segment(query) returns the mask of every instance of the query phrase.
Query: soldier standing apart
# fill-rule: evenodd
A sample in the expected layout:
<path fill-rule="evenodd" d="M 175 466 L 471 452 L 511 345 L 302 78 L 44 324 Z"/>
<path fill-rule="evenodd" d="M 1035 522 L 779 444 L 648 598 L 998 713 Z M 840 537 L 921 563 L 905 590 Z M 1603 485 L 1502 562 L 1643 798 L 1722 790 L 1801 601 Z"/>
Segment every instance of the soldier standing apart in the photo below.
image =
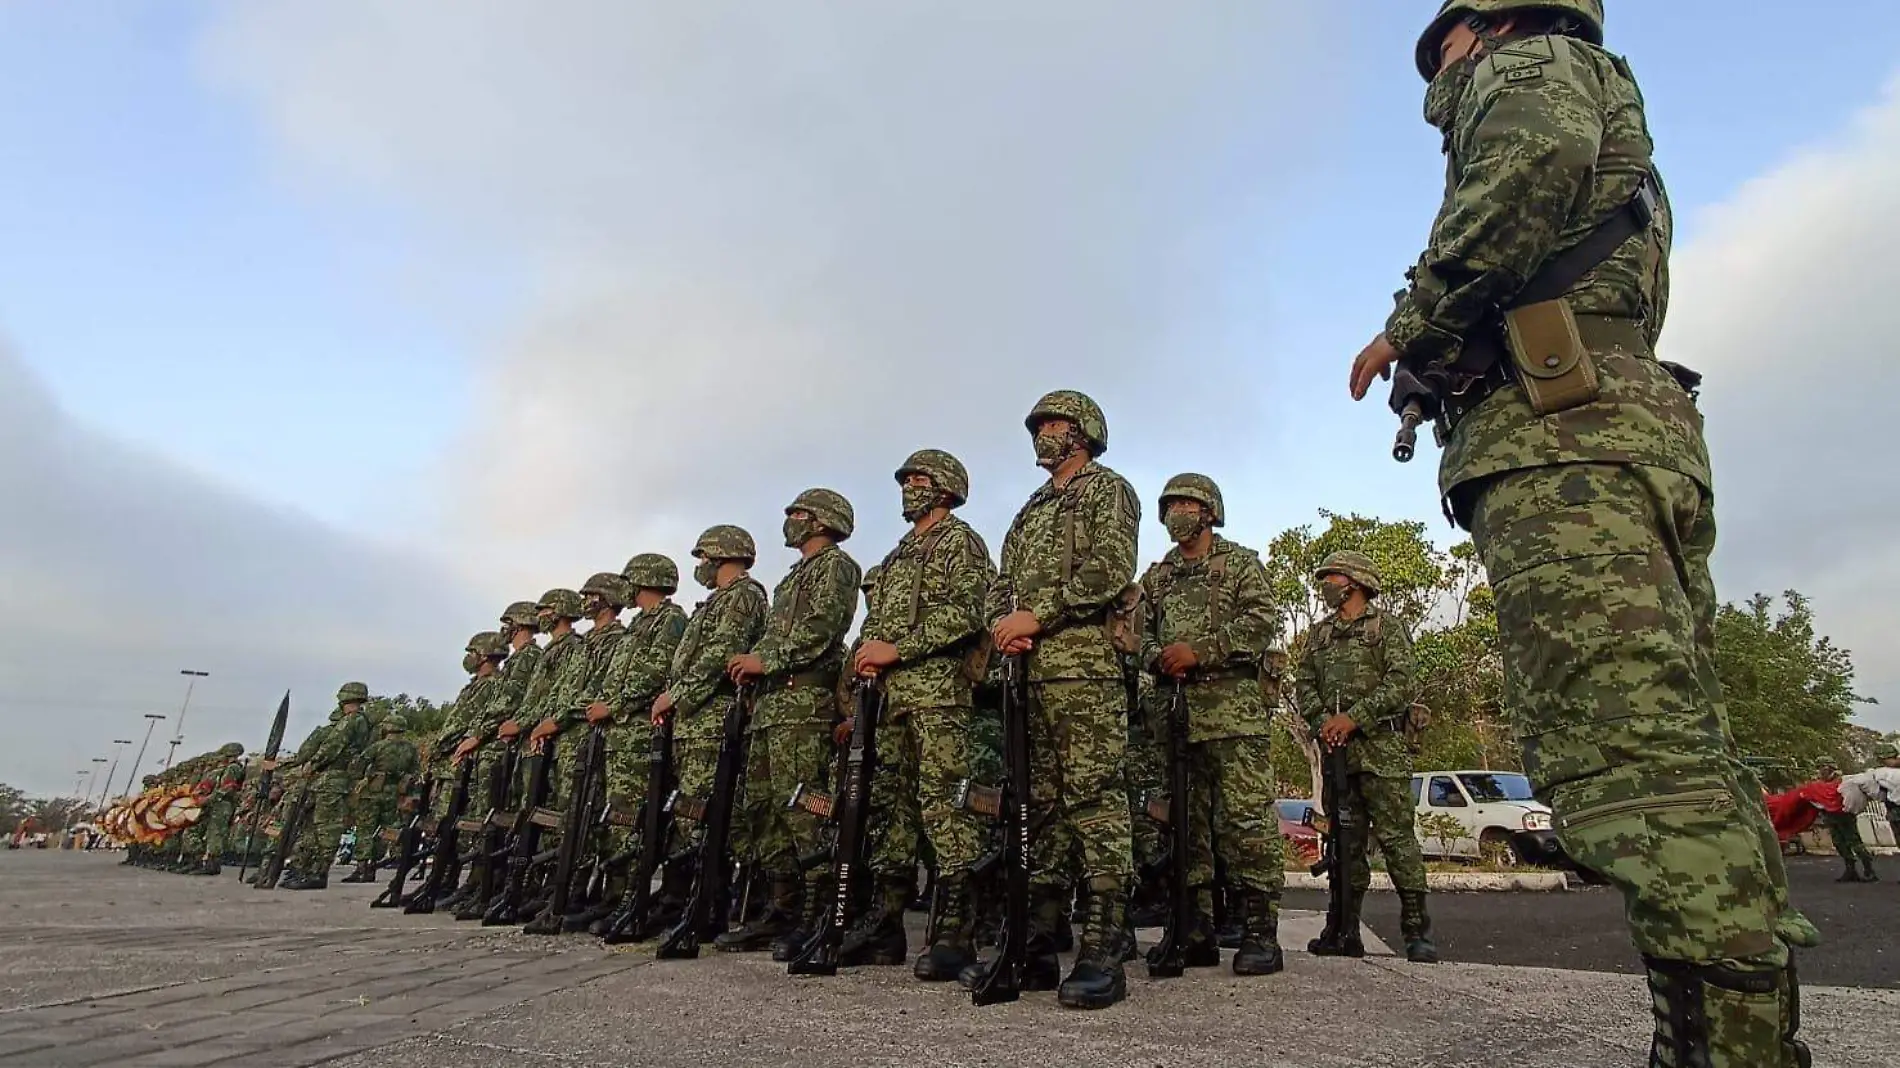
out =
<path fill-rule="evenodd" d="M 1627 61 L 1604 50 L 1600 0 L 1448 0 L 1420 40 L 1415 59 L 1427 82 L 1426 120 L 1443 132 L 1449 185 L 1430 240 L 1383 331 L 1354 361 L 1349 391 L 1357 399 L 1394 364 L 1429 383 L 1442 453 L 1439 482 L 1448 515 L 1469 530 L 1495 590 L 1508 690 L 1529 773 L 1553 808 L 1566 853 L 1622 890 L 1633 938 L 1647 965 L 1655 1020 L 1651 1063 L 1669 1068 L 1692 1064 L 1807 1065 L 1811 1056 L 1796 1037 L 1798 993 L 1790 946 L 1817 942 L 1815 929 L 1789 905 L 1779 851 L 1755 775 L 1738 761 L 1712 656 L 1716 597 L 1707 562 L 1715 544 L 1711 471 L 1689 371 L 1660 364 L 1653 353 L 1666 311 L 1671 215 L 1655 166 L 1642 97 Z"/>
<path fill-rule="evenodd" d="M 413 778 L 421 770 L 416 745 L 401 735 L 409 729 L 406 718 L 392 712 L 378 724 L 379 739 L 363 753 L 360 779 L 351 808 L 351 820 L 357 835 L 356 862 L 352 873 L 341 882 L 374 882 L 376 869 L 387 856 L 387 843 L 382 832 L 386 829 L 395 829 L 402 818 L 400 803 Z"/>
<path fill-rule="evenodd" d="M 1836 785 L 1843 799 L 1843 809 L 1839 811 L 1823 810 L 1820 815 L 1834 849 L 1843 862 L 1844 872 L 1835 881 L 1844 883 L 1877 881 L 1873 868 L 1871 853 L 1866 846 L 1859 829 L 1859 813 L 1863 806 L 1858 795 L 1843 787 L 1843 778 L 1834 762 L 1823 762 L 1817 769 L 1817 779 Z"/>
<path fill-rule="evenodd" d="M 372 726 L 362 711 L 369 695 L 365 683 L 351 681 L 339 689 L 337 719 L 303 766 L 315 776 L 310 789 L 314 804 L 309 826 L 299 833 L 294 876 L 279 884 L 285 890 L 319 890 L 327 888 L 329 870 L 348 822 L 351 793 L 357 785 L 361 757 L 372 742 Z"/>
<path fill-rule="evenodd" d="M 1181 474 L 1168 481 L 1159 501 L 1160 518 L 1175 545 L 1143 577 L 1142 586 L 1149 613 L 1141 661 L 1158 681 L 1157 711 L 1167 702 L 1175 684 L 1183 685 L 1187 703 L 1192 856 L 1188 878 L 1194 898 L 1195 927 L 1181 936 L 1189 966 L 1217 966 L 1220 956 L 1212 919 L 1214 845 L 1217 841 L 1241 908 L 1242 942 L 1231 965 L 1236 975 L 1269 975 L 1284 968 L 1277 936 L 1279 901 L 1284 884 L 1284 859 L 1270 758 L 1270 711 L 1261 684 L 1263 658 L 1279 633 L 1264 568 L 1257 554 L 1214 533 L 1224 522 L 1224 507 L 1218 486 L 1203 474 Z"/>
<path fill-rule="evenodd" d="M 697 559 L 693 574 L 696 581 L 711 593 L 695 607 L 673 656 L 666 690 L 653 702 L 650 722 L 655 726 L 675 718 L 675 765 L 679 793 L 704 801 L 710 800 L 726 707 L 737 689 L 727 670 L 730 659 L 751 649 L 762 635 L 768 602 L 764 587 L 747 573 L 757 556 L 751 534 L 734 525 L 716 525 L 701 534 L 691 554 Z M 692 871 L 670 865 L 663 878 L 663 908 L 672 908 L 690 889 Z M 694 828 L 693 837 L 703 838 L 703 828 Z"/>
<path fill-rule="evenodd" d="M 646 713 L 665 688 L 673 656 L 687 627 L 687 615 L 671 598 L 679 583 L 677 564 L 663 554 L 643 553 L 630 558 L 620 575 L 631 592 L 636 613 L 585 713 L 589 723 L 609 723 L 607 780 L 610 800 L 631 810 L 646 798 L 653 728 Z M 612 873 L 602 902 L 610 907 L 630 891 L 624 870 Z M 604 919 L 599 930 L 589 930 L 598 936 L 607 932 Z M 624 904 L 631 908 L 632 897 L 624 896 Z"/>
<path fill-rule="evenodd" d="M 971 775 L 969 740 L 974 686 L 988 665 L 984 602 L 997 573 L 985 543 L 953 510 L 966 502 L 969 486 L 966 468 L 948 452 L 926 448 L 912 454 L 896 472 L 903 516 L 913 527 L 873 571 L 877 578 L 867 591 L 867 614 L 852 672 L 866 683 L 882 679 L 886 711 L 877 731 L 877 760 L 871 807 L 877 822 L 871 865 L 879 886 L 873 906 L 843 941 L 845 964 L 859 957 L 897 963 L 908 951 L 902 915 L 915 886 L 920 835 L 927 837 L 938 864 L 935 941 L 915 960 L 914 975 L 924 981 L 951 981 L 974 960 L 974 921 L 969 874 L 981 850 L 981 834 L 971 816 L 954 805 L 958 784 Z"/>
<path fill-rule="evenodd" d="M 1054 939 L 1071 893 L 1077 859 L 1086 896 L 1086 922 L 1075 966 L 1058 988 L 1059 1003 L 1072 1008 L 1103 1008 L 1126 997 L 1123 960 L 1130 948 L 1126 922 L 1128 881 L 1132 873 L 1130 812 L 1123 777 L 1127 700 L 1121 657 L 1139 650 L 1140 637 L 1127 592 L 1135 575 L 1140 507 L 1132 485 L 1096 460 L 1109 444 L 1105 418 L 1096 403 L 1081 393 L 1063 390 L 1044 395 L 1024 421 L 1033 439 L 1036 463 L 1051 473 L 1017 514 L 1002 545 L 1000 574 L 985 605 L 995 646 L 1004 655 L 1023 655 L 1029 684 L 1029 742 L 1031 766 L 1032 884 L 1034 895 L 1026 989 L 1047 989 L 1059 972 Z"/>
<path fill-rule="evenodd" d="M 1364 956 L 1359 913 L 1372 876 L 1367 852 L 1372 835 L 1377 837 L 1389 876 L 1401 901 L 1401 928 L 1409 961 L 1434 964 L 1438 959 L 1425 902 L 1426 882 L 1422 851 L 1414 829 L 1415 807 L 1409 787 L 1411 768 L 1403 730 L 1413 697 L 1415 665 L 1405 627 L 1372 604 L 1380 589 L 1380 579 L 1370 559 L 1354 550 L 1332 553 L 1315 574 L 1321 598 L 1332 611 L 1307 632 L 1294 683 L 1298 709 L 1325 750 L 1343 752 L 1347 784 L 1345 795 L 1325 801 L 1346 862 L 1349 883 L 1346 909 L 1338 928 L 1328 927 L 1308 947 L 1316 955 Z"/>
<path fill-rule="evenodd" d="M 762 918 L 720 936 L 714 944 L 726 951 L 751 951 L 772 947 L 787 959 L 808 937 L 825 902 L 822 887 L 827 871 L 817 867 L 802 881 L 799 860 L 818 852 L 821 820 L 807 811 L 787 807 L 787 800 L 799 785 L 829 785 L 833 752 L 832 729 L 839 717 L 836 695 L 844 658 L 845 638 L 856 612 L 862 569 L 837 543 L 850 537 L 855 518 L 848 500 L 832 491 L 815 487 L 800 494 L 785 508 L 784 543 L 801 555 L 775 589 L 761 638 L 750 652 L 736 655 L 727 664 L 733 682 L 762 684 L 750 729 L 746 786 L 746 811 L 752 849 L 770 884 L 771 904 Z"/>
<path fill-rule="evenodd" d="M 231 827 L 247 777 L 247 766 L 241 746 L 233 742 L 220 750 L 225 759 L 213 775 L 214 786 L 200 821 L 204 829 L 202 860 L 191 874 L 213 876 L 221 873 L 221 861 L 230 843 Z"/>

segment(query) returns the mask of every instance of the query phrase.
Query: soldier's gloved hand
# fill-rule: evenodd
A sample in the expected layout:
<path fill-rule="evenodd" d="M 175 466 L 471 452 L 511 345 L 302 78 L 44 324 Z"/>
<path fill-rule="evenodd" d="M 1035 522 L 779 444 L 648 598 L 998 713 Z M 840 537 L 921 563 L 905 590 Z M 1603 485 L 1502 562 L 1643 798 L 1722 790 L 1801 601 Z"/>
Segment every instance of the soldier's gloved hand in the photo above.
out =
<path fill-rule="evenodd" d="M 1158 656 L 1162 672 L 1174 678 L 1184 677 L 1190 670 L 1199 665 L 1199 657 L 1187 642 L 1175 642 L 1163 648 Z"/>
<path fill-rule="evenodd" d="M 589 705 L 585 711 L 586 720 L 590 724 L 599 724 L 611 720 L 612 714 L 608 706 L 603 702 L 598 701 Z"/>

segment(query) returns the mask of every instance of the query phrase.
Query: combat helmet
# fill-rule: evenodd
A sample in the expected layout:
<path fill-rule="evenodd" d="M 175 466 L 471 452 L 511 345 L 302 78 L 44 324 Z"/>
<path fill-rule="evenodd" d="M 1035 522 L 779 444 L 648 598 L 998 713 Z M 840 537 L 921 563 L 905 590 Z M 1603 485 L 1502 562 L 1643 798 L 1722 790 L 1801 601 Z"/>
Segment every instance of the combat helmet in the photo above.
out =
<path fill-rule="evenodd" d="M 408 720 L 400 714 L 392 712 L 385 716 L 380 725 L 381 734 L 388 735 L 406 733 L 409 728 Z"/>
<path fill-rule="evenodd" d="M 709 528 L 701 534 L 691 553 L 694 558 L 708 560 L 743 560 L 748 568 L 756 561 L 756 545 L 752 536 L 743 528 L 728 524 L 721 524 Z"/>
<path fill-rule="evenodd" d="M 867 597 L 871 594 L 882 574 L 884 565 L 880 563 L 865 570 L 861 578 L 860 589 Z"/>
<path fill-rule="evenodd" d="M 351 702 L 367 702 L 369 698 L 369 692 L 365 683 L 352 681 L 346 683 L 338 690 L 337 697 L 338 705 Z"/>
<path fill-rule="evenodd" d="M 532 601 L 518 601 L 509 605 L 501 616 L 500 621 L 510 627 L 525 627 L 538 630 L 539 622 L 536 603 Z"/>
<path fill-rule="evenodd" d="M 502 657 L 508 654 L 508 643 L 498 631 L 484 631 L 472 636 L 464 651 L 486 658 Z"/>
<path fill-rule="evenodd" d="M 937 489 L 952 498 L 951 507 L 960 506 L 967 501 L 969 482 L 966 468 L 957 458 L 945 451 L 926 448 L 913 452 L 895 472 L 895 478 L 900 483 L 911 474 L 922 474 L 929 477 Z"/>
<path fill-rule="evenodd" d="M 1514 12 L 1542 12 L 1566 17 L 1574 24 L 1566 32 L 1599 47 L 1605 42 L 1603 0 L 1445 0 L 1436 16 L 1421 36 L 1416 47 L 1415 60 L 1420 74 L 1429 83 L 1439 71 L 1441 45 L 1446 35 L 1460 21 L 1476 17 L 1492 24 L 1507 18 Z"/>
<path fill-rule="evenodd" d="M 656 589 L 670 594 L 677 591 L 679 584 L 679 573 L 677 565 L 667 556 L 655 553 L 642 553 L 631 558 L 623 568 L 622 577 L 634 589 Z"/>
<path fill-rule="evenodd" d="M 1327 574 L 1341 574 L 1366 590 L 1369 596 L 1375 596 L 1380 592 L 1381 584 L 1376 567 L 1366 554 L 1352 550 L 1338 550 L 1329 555 L 1314 574 L 1315 580 L 1323 580 Z"/>
<path fill-rule="evenodd" d="M 1172 499 L 1183 499 L 1197 501 L 1210 510 L 1213 527 L 1224 526 L 1224 505 L 1220 490 L 1210 477 L 1193 473 L 1184 473 L 1175 476 L 1168 481 L 1158 501 L 1159 518 L 1165 522 L 1168 501 Z"/>
<path fill-rule="evenodd" d="M 1876 759 L 1889 759 L 1900 758 L 1900 746 L 1892 742 L 1884 742 L 1875 747 L 1873 754 Z"/>
<path fill-rule="evenodd" d="M 1061 418 L 1076 424 L 1092 456 L 1099 456 L 1106 452 L 1108 445 L 1108 430 L 1105 417 L 1100 407 L 1085 394 L 1070 390 L 1057 390 L 1044 395 L 1032 408 L 1025 420 L 1025 427 L 1034 435 L 1038 421 L 1049 418 Z"/>
<path fill-rule="evenodd" d="M 241 743 L 229 742 L 220 747 L 217 752 L 218 756 L 228 759 L 239 757 L 244 754 L 244 747 Z"/>
<path fill-rule="evenodd" d="M 564 618 L 575 620 L 583 617 L 583 602 L 580 594 L 564 587 L 547 590 L 537 603 L 537 611 L 541 608 L 547 608 L 558 618 Z"/>
<path fill-rule="evenodd" d="M 822 488 L 812 488 L 801 493 L 784 509 L 787 514 L 798 509 L 808 512 L 840 541 L 850 538 L 854 528 L 854 511 L 846 498 L 834 491 Z"/>
<path fill-rule="evenodd" d="M 592 575 L 580 588 L 580 592 L 583 596 L 591 594 L 597 595 L 606 600 L 609 605 L 617 609 L 624 608 L 631 600 L 631 593 L 621 575 L 610 572 L 603 572 Z"/>

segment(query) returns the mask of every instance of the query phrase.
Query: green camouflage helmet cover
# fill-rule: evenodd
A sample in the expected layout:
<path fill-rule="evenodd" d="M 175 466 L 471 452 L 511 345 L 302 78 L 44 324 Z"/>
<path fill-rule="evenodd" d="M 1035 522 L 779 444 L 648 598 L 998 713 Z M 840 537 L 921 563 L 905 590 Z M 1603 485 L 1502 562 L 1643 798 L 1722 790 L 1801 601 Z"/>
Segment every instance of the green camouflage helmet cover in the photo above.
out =
<path fill-rule="evenodd" d="M 390 735 L 408 732 L 409 726 L 407 719 L 400 714 L 392 712 L 381 721 L 380 728 L 383 735 Z"/>
<path fill-rule="evenodd" d="M 622 572 L 622 577 L 635 590 L 644 588 L 660 590 L 669 594 L 677 591 L 679 584 L 679 572 L 676 563 L 667 556 L 655 553 L 643 553 L 630 558 Z"/>
<path fill-rule="evenodd" d="M 743 560 L 749 568 L 756 559 L 756 544 L 749 532 L 735 525 L 721 524 L 709 528 L 701 534 L 691 553 L 694 558 L 718 561 L 728 559 Z"/>
<path fill-rule="evenodd" d="M 347 682 L 339 690 L 337 694 L 337 700 L 339 704 L 350 702 L 366 702 L 370 696 L 366 684 L 359 682 Z"/>
<path fill-rule="evenodd" d="M 580 589 L 582 595 L 595 594 L 605 599 L 611 607 L 625 608 L 631 600 L 631 592 L 622 576 L 616 573 L 603 572 L 592 575 Z"/>
<path fill-rule="evenodd" d="M 1876 759 L 1889 759 L 1900 758 L 1900 746 L 1892 742 L 1884 742 L 1875 747 L 1874 754 Z"/>
<path fill-rule="evenodd" d="M 231 742 L 224 745 L 217 751 L 218 755 L 226 759 L 236 758 L 243 755 L 244 751 L 244 747 L 241 743 Z"/>
<path fill-rule="evenodd" d="M 508 652 L 508 642 L 498 631 L 484 631 L 472 636 L 465 650 L 487 659 L 506 656 Z"/>
<path fill-rule="evenodd" d="M 583 618 L 583 602 L 580 594 L 573 590 L 561 588 L 547 590 L 537 603 L 537 610 L 547 607 L 557 618 L 578 619 Z"/>
<path fill-rule="evenodd" d="M 1224 504 L 1218 485 L 1209 477 L 1193 473 L 1184 473 L 1175 476 L 1169 480 L 1158 501 L 1158 517 L 1165 521 L 1168 502 L 1172 499 L 1183 499 L 1197 501 L 1210 510 L 1214 527 L 1224 526 Z"/>
<path fill-rule="evenodd" d="M 1315 578 L 1322 581 L 1327 574 L 1341 574 L 1366 590 L 1369 596 L 1380 593 L 1381 583 L 1376 567 L 1370 558 L 1363 553 L 1351 550 L 1338 550 L 1329 555 L 1315 573 Z"/>
<path fill-rule="evenodd" d="M 532 601 L 517 601 L 508 606 L 500 618 L 501 622 L 511 628 L 521 626 L 538 629 L 539 623 L 536 603 Z"/>
<path fill-rule="evenodd" d="M 784 509 L 787 514 L 796 510 L 808 511 L 815 519 L 833 533 L 838 541 L 849 539 L 853 531 L 855 519 L 853 508 L 847 499 L 837 492 L 823 488 L 812 488 L 801 493 Z"/>
<path fill-rule="evenodd" d="M 864 572 L 861 579 L 860 590 L 867 595 L 871 593 L 882 574 L 883 566 L 881 563 L 871 567 Z"/>
<path fill-rule="evenodd" d="M 952 497 L 952 507 L 959 506 L 968 500 L 969 480 L 966 468 L 956 457 L 945 451 L 934 449 L 921 449 L 911 454 L 895 473 L 896 480 L 901 483 L 911 474 L 922 474 L 928 476 L 936 488 Z"/>
<path fill-rule="evenodd" d="M 1478 17 L 1494 24 L 1509 18 L 1515 12 L 1540 12 L 1568 16 L 1578 23 L 1575 35 L 1600 47 L 1604 42 L 1604 13 L 1602 0 L 1445 0 L 1436 16 L 1420 37 L 1416 50 L 1416 63 L 1420 74 L 1429 83 L 1439 71 L 1442 42 L 1453 26 L 1468 18 Z"/>
<path fill-rule="evenodd" d="M 1033 436 L 1040 421 L 1050 418 L 1066 419 L 1075 424 L 1087 444 L 1092 456 L 1099 456 L 1106 452 L 1108 445 L 1108 430 L 1105 417 L 1100 407 L 1087 395 L 1073 390 L 1057 390 L 1044 395 L 1032 408 L 1025 420 L 1025 425 Z"/>

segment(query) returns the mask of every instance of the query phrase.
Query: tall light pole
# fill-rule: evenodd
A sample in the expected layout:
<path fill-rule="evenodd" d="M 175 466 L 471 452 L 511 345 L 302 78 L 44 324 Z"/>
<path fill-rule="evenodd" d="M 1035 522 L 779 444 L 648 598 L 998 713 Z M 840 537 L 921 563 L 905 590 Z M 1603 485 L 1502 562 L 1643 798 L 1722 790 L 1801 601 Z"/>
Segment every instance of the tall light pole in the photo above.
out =
<path fill-rule="evenodd" d="M 189 678 L 188 686 L 174 735 L 169 744 L 169 750 L 163 766 L 165 770 L 170 770 L 177 747 L 182 743 L 184 723 L 195 683 L 198 678 L 209 677 L 210 672 L 184 669 L 178 673 Z"/>
<path fill-rule="evenodd" d="M 148 727 L 132 766 L 130 775 L 127 781 L 127 793 L 131 795 L 133 786 L 138 781 L 137 772 L 157 722 L 167 718 L 162 714 L 145 714 L 144 718 L 148 719 Z"/>
<path fill-rule="evenodd" d="M 92 773 L 92 768 L 84 768 L 76 770 L 76 775 L 75 786 L 71 796 L 77 797 L 81 796 L 82 787 L 88 776 Z"/>
<path fill-rule="evenodd" d="M 79 797 L 81 812 L 91 807 L 90 799 L 92 786 L 99 784 L 97 773 L 100 765 L 108 764 L 107 758 L 91 758 L 91 778 L 87 785 L 85 793 Z"/>
<path fill-rule="evenodd" d="M 115 749 L 105 784 L 100 796 L 98 807 L 102 809 L 106 806 L 110 793 L 110 788 L 115 777 L 117 764 L 125 746 L 131 744 L 129 739 L 113 739 Z"/>

